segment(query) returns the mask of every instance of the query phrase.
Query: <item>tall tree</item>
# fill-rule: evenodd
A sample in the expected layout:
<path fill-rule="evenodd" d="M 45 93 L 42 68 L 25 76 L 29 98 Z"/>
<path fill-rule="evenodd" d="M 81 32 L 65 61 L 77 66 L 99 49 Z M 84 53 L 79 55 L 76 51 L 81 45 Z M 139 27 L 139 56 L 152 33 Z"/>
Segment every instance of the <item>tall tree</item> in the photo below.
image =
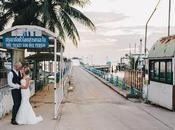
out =
<path fill-rule="evenodd" d="M 0 7 L 0 8 L 4 13 L 0 17 L 0 29 L 2 30 L 9 21 L 13 20 L 12 26 L 17 25 L 36 25 L 44 27 L 54 32 L 57 32 L 60 38 L 63 40 L 67 37 L 71 39 L 75 45 L 77 45 L 80 38 L 78 31 L 75 25 L 74 20 L 75 20 L 84 25 L 88 27 L 92 30 L 95 30 L 95 26 L 89 18 L 85 16 L 82 12 L 75 8 L 76 6 L 81 7 L 83 7 L 90 1 L 86 0 L 11 0 L 8 2 L 4 2 Z"/>

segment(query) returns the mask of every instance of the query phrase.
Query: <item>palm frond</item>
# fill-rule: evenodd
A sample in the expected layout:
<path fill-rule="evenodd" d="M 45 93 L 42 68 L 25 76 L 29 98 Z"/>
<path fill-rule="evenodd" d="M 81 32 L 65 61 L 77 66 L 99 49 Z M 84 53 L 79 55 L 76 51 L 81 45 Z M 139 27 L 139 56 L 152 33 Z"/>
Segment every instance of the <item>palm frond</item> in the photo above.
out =
<path fill-rule="evenodd" d="M 62 40 L 65 40 L 65 34 L 63 26 L 62 28 L 61 20 L 58 13 L 57 14 L 57 9 L 54 5 L 53 8 L 50 10 L 51 16 L 52 19 L 56 28 L 55 32 L 56 31 L 57 31 L 59 35 Z"/>
<path fill-rule="evenodd" d="M 93 30 L 95 30 L 95 26 L 90 19 L 85 16 L 82 12 L 74 8 L 76 6 L 84 7 L 89 1 L 90 0 L 9 0 L 9 2 L 5 2 L 1 7 L 0 5 L 0 9 L 4 11 L 4 13 L 0 18 L 0 30 L 4 29 L 5 25 L 11 20 L 9 19 L 14 19 L 13 26 L 16 25 L 21 25 L 25 24 L 32 25 L 36 25 L 44 27 L 56 33 L 58 32 L 58 35 L 61 40 L 65 40 L 65 36 L 71 39 L 76 46 L 77 46 L 78 42 L 79 39 L 80 41 L 80 37 L 77 29 L 73 21 L 74 19 Z"/>
<path fill-rule="evenodd" d="M 71 39 L 72 39 L 73 43 L 77 46 L 78 42 L 78 40 L 80 40 L 79 34 L 77 29 L 75 25 L 67 13 L 63 10 L 61 10 L 60 13 L 60 17 L 62 21 L 62 24 L 66 32 L 67 36 Z"/>
<path fill-rule="evenodd" d="M 47 25 L 47 24 L 51 18 L 49 11 L 49 5 L 48 0 L 44 0 L 41 5 L 40 12 L 42 15 L 41 14 L 41 19 L 43 22 L 46 27 Z"/>
<path fill-rule="evenodd" d="M 66 6 L 65 8 L 64 6 L 64 11 L 76 20 L 84 25 L 88 27 L 92 30 L 95 31 L 95 26 L 92 21 L 88 18 L 80 11 L 70 6 Z"/>
<path fill-rule="evenodd" d="M 13 12 L 9 10 L 10 11 L 8 11 L 4 14 L 1 16 L 0 17 L 0 31 L 2 31 L 5 27 L 8 22 L 13 18 Z"/>
<path fill-rule="evenodd" d="M 136 70 L 138 68 L 140 56 L 139 58 L 138 56 L 136 60 L 133 56 L 129 56 L 129 60 L 130 68 Z"/>
<path fill-rule="evenodd" d="M 137 69 L 139 64 L 140 57 L 137 57 L 136 61 L 135 62 L 135 69 Z"/>
<path fill-rule="evenodd" d="M 18 12 L 19 15 L 16 15 L 13 23 L 13 26 L 18 25 L 28 25 L 32 24 L 33 21 L 36 21 L 36 17 L 35 15 L 38 9 L 38 4 L 36 3 L 31 3 L 27 6 L 25 7 L 27 8 L 23 8 L 20 10 Z"/>
<path fill-rule="evenodd" d="M 34 0 L 11 0 L 11 2 L 5 2 L 3 5 L 4 12 L 6 10 L 12 9 L 10 10 L 13 10 L 14 14 L 18 14 L 19 12 L 20 11 L 28 7 L 28 5 L 34 4 Z"/>
<path fill-rule="evenodd" d="M 62 6 L 60 5 L 64 6 L 62 5 L 71 5 L 76 6 L 83 7 L 89 3 L 91 2 L 88 0 L 53 0 L 55 4 Z"/>

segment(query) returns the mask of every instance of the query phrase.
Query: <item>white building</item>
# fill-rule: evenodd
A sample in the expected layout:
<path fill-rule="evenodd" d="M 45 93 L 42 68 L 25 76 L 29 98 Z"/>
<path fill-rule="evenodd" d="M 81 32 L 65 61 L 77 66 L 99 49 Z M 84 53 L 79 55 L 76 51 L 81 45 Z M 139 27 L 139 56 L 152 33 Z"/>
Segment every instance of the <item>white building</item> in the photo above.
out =
<path fill-rule="evenodd" d="M 149 79 L 147 91 L 148 100 L 154 103 L 174 111 L 175 107 L 175 35 L 173 36 L 165 37 L 160 39 L 154 44 L 149 52 L 148 58 L 149 66 Z"/>
<path fill-rule="evenodd" d="M 72 66 L 80 66 L 80 58 L 74 57 L 70 60 L 72 61 Z"/>

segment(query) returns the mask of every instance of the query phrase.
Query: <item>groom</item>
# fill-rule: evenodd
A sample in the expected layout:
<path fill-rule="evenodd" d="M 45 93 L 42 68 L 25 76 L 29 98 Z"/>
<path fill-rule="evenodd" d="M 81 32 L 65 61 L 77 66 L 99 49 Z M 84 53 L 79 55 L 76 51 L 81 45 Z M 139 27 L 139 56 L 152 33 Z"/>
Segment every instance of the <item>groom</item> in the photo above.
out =
<path fill-rule="evenodd" d="M 14 105 L 13 106 L 12 111 L 12 115 L 11 124 L 15 125 L 19 125 L 18 124 L 15 119 L 16 117 L 16 115 L 20 106 L 21 100 L 21 87 L 22 87 L 20 82 L 22 78 L 20 71 L 22 68 L 22 64 L 19 62 L 15 64 L 13 69 L 8 73 L 8 84 L 11 88 L 11 92 Z"/>

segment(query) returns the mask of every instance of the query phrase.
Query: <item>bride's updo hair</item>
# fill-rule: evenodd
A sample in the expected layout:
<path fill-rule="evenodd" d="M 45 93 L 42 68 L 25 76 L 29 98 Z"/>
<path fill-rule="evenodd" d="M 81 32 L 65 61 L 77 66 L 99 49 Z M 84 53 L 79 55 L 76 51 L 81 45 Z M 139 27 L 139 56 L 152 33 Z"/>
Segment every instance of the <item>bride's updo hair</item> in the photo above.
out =
<path fill-rule="evenodd" d="M 29 75 L 30 71 L 30 68 L 26 66 L 24 68 L 24 73 L 27 75 Z"/>

